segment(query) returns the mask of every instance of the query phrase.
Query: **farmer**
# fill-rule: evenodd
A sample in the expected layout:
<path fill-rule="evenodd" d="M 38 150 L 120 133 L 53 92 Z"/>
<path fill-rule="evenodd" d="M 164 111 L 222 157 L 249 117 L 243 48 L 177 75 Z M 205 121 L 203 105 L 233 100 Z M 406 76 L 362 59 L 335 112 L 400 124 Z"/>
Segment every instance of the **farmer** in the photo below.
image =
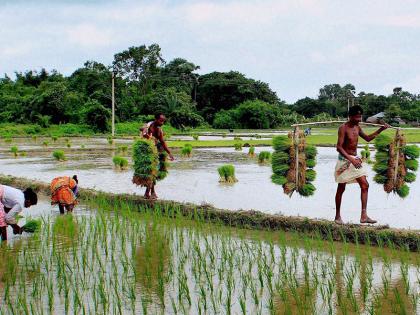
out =
<path fill-rule="evenodd" d="M 340 212 L 342 196 L 345 190 L 347 184 L 358 183 L 361 189 L 361 212 L 360 223 L 376 223 L 377 221 L 368 217 L 367 212 L 367 204 L 369 183 L 366 178 L 367 174 L 365 166 L 360 157 L 357 156 L 358 136 L 369 142 L 375 138 L 390 125 L 385 124 L 372 134 L 366 135 L 358 124 L 362 121 L 363 109 L 357 105 L 350 108 L 348 115 L 348 121 L 339 127 L 338 134 L 337 150 L 339 154 L 335 169 L 335 179 L 338 184 L 335 200 L 336 204 L 336 210 L 335 223 L 339 224 L 343 224 Z"/>
<path fill-rule="evenodd" d="M 161 113 L 156 113 L 154 121 L 148 123 L 143 126 L 140 130 L 140 137 L 147 139 L 152 139 L 156 145 L 159 155 L 159 159 L 162 160 L 160 164 L 163 166 L 166 158 L 165 151 L 168 155 L 170 160 L 173 162 L 174 158 L 166 143 L 164 139 L 164 135 L 162 127 L 166 120 L 166 117 Z M 158 199 L 157 195 L 155 191 L 155 187 L 156 183 L 154 183 L 147 185 L 144 197 L 147 199 Z"/>
<path fill-rule="evenodd" d="M 78 179 L 75 174 L 72 178 L 67 176 L 57 177 L 53 179 L 50 185 L 51 195 L 51 204 L 53 205 L 58 204 L 59 208 L 60 214 L 64 214 L 64 208 L 68 212 L 73 212 L 74 207 L 77 203 L 78 189 Z"/>
<path fill-rule="evenodd" d="M 32 205 L 36 205 L 38 200 L 37 195 L 31 188 L 28 188 L 24 191 L 5 185 L 0 185 L 0 220 L 1 240 L 7 240 L 7 225 L 10 225 L 13 229 L 13 234 L 22 234 L 22 230 L 20 226 L 18 226 L 16 218 L 18 214 L 22 211 L 24 207 L 27 208 L 31 207 Z"/>

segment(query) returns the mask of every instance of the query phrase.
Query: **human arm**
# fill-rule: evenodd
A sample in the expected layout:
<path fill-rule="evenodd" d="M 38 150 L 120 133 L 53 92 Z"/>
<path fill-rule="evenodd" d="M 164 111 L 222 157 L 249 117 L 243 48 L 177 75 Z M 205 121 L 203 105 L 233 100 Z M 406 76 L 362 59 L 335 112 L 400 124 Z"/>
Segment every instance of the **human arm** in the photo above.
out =
<path fill-rule="evenodd" d="M 346 136 L 345 131 L 345 126 L 343 125 L 339 127 L 338 134 L 338 138 L 336 148 L 339 153 L 345 158 L 349 161 L 357 168 L 361 168 L 362 164 L 362 161 L 358 158 L 348 153 L 347 152 L 344 148 L 345 136 Z"/>
<path fill-rule="evenodd" d="M 385 123 L 385 124 L 373 133 L 369 135 L 365 134 L 363 130 L 360 127 L 359 132 L 359 136 L 366 141 L 369 142 L 376 138 L 381 132 L 389 128 L 390 127 L 389 125 Z"/>
<path fill-rule="evenodd" d="M 158 139 L 163 148 L 168 154 L 170 160 L 173 161 L 174 159 L 173 154 L 172 156 L 171 152 L 168 147 L 165 140 L 164 141 L 163 132 L 160 130 L 159 129 L 158 135 Z"/>
<path fill-rule="evenodd" d="M 7 226 L 3 226 L 1 227 L 0 228 L 1 240 L 4 241 L 8 240 L 7 239 Z"/>
<path fill-rule="evenodd" d="M 17 223 L 16 218 L 17 215 L 21 212 L 23 208 L 21 204 L 19 203 L 17 203 L 6 213 L 5 218 L 7 224 L 12 225 Z"/>

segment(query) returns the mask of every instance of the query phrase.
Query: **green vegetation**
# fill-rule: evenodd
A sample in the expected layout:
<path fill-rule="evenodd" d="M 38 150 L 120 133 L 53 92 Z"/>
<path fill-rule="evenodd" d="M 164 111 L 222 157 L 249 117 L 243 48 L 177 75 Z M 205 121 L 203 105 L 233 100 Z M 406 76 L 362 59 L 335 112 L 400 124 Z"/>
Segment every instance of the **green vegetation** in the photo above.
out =
<path fill-rule="evenodd" d="M 42 222 L 41 220 L 37 219 L 31 219 L 26 222 L 25 225 L 22 226 L 22 230 L 25 232 L 29 233 L 33 233 L 37 231 L 41 228 Z"/>
<path fill-rule="evenodd" d="M 191 157 L 192 153 L 192 149 L 193 149 L 192 145 L 187 143 L 188 144 L 185 144 L 183 148 L 181 150 L 181 155 L 185 157 Z"/>
<path fill-rule="evenodd" d="M 307 145 L 304 133 L 301 131 L 296 134 L 290 132 L 288 136 L 278 136 L 273 138 L 272 143 L 275 152 L 272 154 L 272 166 L 273 174 L 271 178 L 273 183 L 283 186 L 284 193 L 291 196 L 295 190 L 302 196 L 306 197 L 313 195 L 316 189 L 314 185 L 311 182 L 315 180 L 316 176 L 316 172 L 312 169 L 316 166 L 316 160 L 317 150 L 315 146 Z M 293 141 L 293 137 L 295 137 L 295 141 Z"/>
<path fill-rule="evenodd" d="M 248 150 L 248 156 L 253 157 L 255 156 L 255 148 L 254 146 L 250 146 Z"/>
<path fill-rule="evenodd" d="M 114 156 L 112 160 L 115 167 L 121 170 L 127 169 L 128 165 L 128 160 L 126 158 L 119 156 Z"/>
<path fill-rule="evenodd" d="M 361 152 L 361 156 L 363 161 L 369 164 L 373 163 L 372 162 L 370 158 L 371 154 L 370 152 L 369 145 L 366 144 Z"/>
<path fill-rule="evenodd" d="M 234 149 L 237 151 L 241 151 L 242 149 L 243 144 L 240 142 L 235 142 L 234 145 Z"/>
<path fill-rule="evenodd" d="M 232 165 L 228 164 L 220 166 L 218 169 L 219 177 L 220 177 L 219 182 L 224 183 L 234 183 L 238 181 L 235 176 L 235 167 Z"/>
<path fill-rule="evenodd" d="M 375 146 L 377 150 L 376 159 L 373 170 L 377 173 L 374 178 L 375 182 L 383 185 L 385 192 L 389 193 L 392 192 L 396 193 L 403 198 L 407 197 L 409 193 L 409 188 L 406 183 L 413 183 L 416 179 L 416 175 L 412 172 L 408 171 L 417 171 L 418 167 L 418 163 L 417 159 L 420 155 L 420 151 L 417 145 L 406 145 L 405 137 L 401 131 L 397 131 L 394 138 L 382 134 L 375 139 Z"/>
<path fill-rule="evenodd" d="M 15 159 L 18 155 L 19 150 L 17 146 L 12 146 L 10 149 L 11 153 L 14 155 Z"/>
<path fill-rule="evenodd" d="M 43 141 L 43 145 L 44 147 L 48 147 L 49 144 L 48 141 Z"/>
<path fill-rule="evenodd" d="M 57 150 L 53 152 L 52 155 L 57 161 L 65 161 L 66 159 L 64 151 L 61 150 Z"/>
<path fill-rule="evenodd" d="M 261 163 L 265 163 L 269 161 L 271 157 L 271 152 L 267 151 L 261 151 L 258 155 L 258 162 Z"/>
<path fill-rule="evenodd" d="M 254 231 L 223 226 L 223 220 L 210 225 L 204 212 L 190 211 L 184 215 L 181 208 L 174 206 L 142 205 L 128 198 L 112 198 L 102 195 L 90 199 L 86 207 L 96 215 L 44 217 L 42 227 L 33 237 L 17 245 L 4 247 L 0 253 L 0 291 L 2 298 L 2 312 L 6 314 L 159 314 L 163 313 L 178 314 L 187 310 L 197 314 L 254 314 L 254 310 L 264 310 L 272 314 L 350 314 L 368 310 L 373 314 L 415 314 L 418 306 L 418 285 L 416 277 L 420 258 L 417 253 L 384 248 L 386 241 L 380 243 L 380 249 L 362 245 L 340 244 L 334 241 L 333 235 L 346 235 L 346 228 L 332 231 L 326 226 L 311 235 L 273 231 Z M 376 234 L 387 240 L 387 231 L 365 230 L 373 231 L 371 241 Z M 275 223 L 271 215 L 269 221 L 262 220 L 262 224 L 268 226 Z M 326 241 L 322 241 L 323 232 L 332 236 Z M 226 217 L 226 225 L 228 220 L 235 221 L 236 215 Z M 246 216 L 240 216 L 242 223 L 247 224 Z"/>

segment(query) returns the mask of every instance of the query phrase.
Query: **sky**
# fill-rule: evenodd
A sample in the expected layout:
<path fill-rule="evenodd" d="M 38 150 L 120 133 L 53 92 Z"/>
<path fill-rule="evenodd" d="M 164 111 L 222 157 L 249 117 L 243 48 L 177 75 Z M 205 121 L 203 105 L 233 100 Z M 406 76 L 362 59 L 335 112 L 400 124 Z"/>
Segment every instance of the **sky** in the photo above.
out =
<path fill-rule="evenodd" d="M 420 94 L 420 2 L 413 0 L 398 1 L 380 0 L 258 0 L 195 1 L 85 0 L 0 0 L 0 75 L 39 69 L 56 70 L 68 76 L 88 59 L 110 65 L 114 54 L 133 46 L 156 43 L 160 45 L 164 59 L 169 61 L 177 57 L 182 57 L 200 66 L 199 73 L 234 70 L 243 73 L 248 77 L 268 83 L 281 99 L 291 103 L 306 96 L 316 97 L 321 86 L 334 83 L 355 85 L 357 92 L 363 91 L 387 95 L 397 86 L 416 94 Z"/>

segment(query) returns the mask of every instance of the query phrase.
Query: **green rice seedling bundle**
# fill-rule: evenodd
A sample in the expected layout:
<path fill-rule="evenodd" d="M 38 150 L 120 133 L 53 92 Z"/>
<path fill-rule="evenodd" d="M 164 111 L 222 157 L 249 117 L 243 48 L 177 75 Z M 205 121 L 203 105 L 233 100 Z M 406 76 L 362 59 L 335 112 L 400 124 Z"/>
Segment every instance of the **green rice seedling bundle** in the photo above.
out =
<path fill-rule="evenodd" d="M 66 146 L 68 147 L 66 148 L 71 148 L 71 143 L 69 142 L 67 142 Z"/>
<path fill-rule="evenodd" d="M 12 146 L 10 150 L 11 152 L 14 156 L 15 157 L 19 156 L 18 155 L 19 150 L 17 146 Z"/>
<path fill-rule="evenodd" d="M 374 181 L 379 184 L 382 184 L 386 193 L 394 192 L 402 198 L 407 197 L 409 193 L 409 187 L 406 183 L 411 183 L 416 180 L 416 176 L 415 172 L 418 168 L 418 162 L 417 160 L 420 154 L 419 149 L 416 145 L 406 145 L 405 137 L 400 130 L 397 130 L 395 137 L 393 138 L 383 134 L 379 135 L 375 140 L 375 147 L 377 151 L 373 170 L 377 173 L 374 177 Z"/>
<path fill-rule="evenodd" d="M 49 144 L 48 141 L 43 141 L 43 146 L 48 147 Z"/>
<path fill-rule="evenodd" d="M 167 171 L 166 152 L 158 152 L 155 143 L 151 140 L 145 139 L 141 139 L 136 141 L 133 145 L 133 163 L 134 173 L 132 181 L 135 184 L 141 186 L 149 187 L 153 184 L 158 180 L 164 179 L 167 175 Z"/>
<path fill-rule="evenodd" d="M 199 140 L 199 135 L 195 134 L 192 135 L 193 139 L 194 140 L 196 141 Z"/>
<path fill-rule="evenodd" d="M 123 154 L 126 154 L 128 150 L 128 146 L 126 145 L 122 145 L 118 147 L 117 151 Z"/>
<path fill-rule="evenodd" d="M 235 176 L 235 169 L 233 165 L 227 164 L 222 166 L 221 165 L 218 169 L 218 172 L 220 177 L 219 182 L 224 183 L 234 183 L 238 181 Z"/>
<path fill-rule="evenodd" d="M 181 150 L 181 155 L 185 157 L 191 157 L 192 153 L 192 145 L 190 144 L 185 144 Z"/>
<path fill-rule="evenodd" d="M 27 156 L 27 152 L 26 151 L 22 151 L 18 154 L 22 157 L 26 157 Z"/>
<path fill-rule="evenodd" d="M 50 138 L 54 141 L 52 142 L 56 142 L 58 139 L 58 137 L 57 136 L 53 136 Z"/>
<path fill-rule="evenodd" d="M 65 151 L 59 150 L 57 150 L 53 152 L 52 155 L 57 161 L 65 161 L 66 159 L 64 152 Z"/>
<path fill-rule="evenodd" d="M 235 150 L 240 151 L 242 150 L 242 143 L 238 142 L 234 144 L 234 146 Z"/>
<path fill-rule="evenodd" d="M 271 158 L 272 168 L 273 174 L 271 178 L 273 183 L 283 186 L 284 193 L 291 196 L 295 190 L 302 196 L 309 196 L 313 195 L 316 189 L 312 183 L 316 177 L 316 173 L 313 169 L 316 164 L 316 159 L 317 151 L 315 146 L 311 146 L 306 144 L 304 132 L 296 130 L 295 132 L 291 132 L 288 136 L 277 136 L 273 138 L 273 144 L 274 152 Z"/>
<path fill-rule="evenodd" d="M 248 156 L 253 157 L 255 156 L 255 148 L 254 146 L 250 146 L 248 152 Z"/>
<path fill-rule="evenodd" d="M 109 145 L 112 145 L 114 143 L 114 139 L 110 136 L 108 138 L 107 136 L 107 141 Z"/>
<path fill-rule="evenodd" d="M 25 232 L 29 233 L 33 233 L 40 229 L 41 225 L 41 220 L 37 220 L 33 219 L 32 220 L 28 220 L 24 226 L 22 226 L 22 230 Z"/>
<path fill-rule="evenodd" d="M 121 170 L 126 169 L 128 166 L 128 160 L 123 157 L 119 156 L 114 156 L 113 159 L 113 163 L 115 167 Z"/>
<path fill-rule="evenodd" d="M 265 163 L 269 161 L 271 157 L 271 152 L 267 151 L 261 151 L 258 156 L 258 162 L 261 163 Z"/>
<path fill-rule="evenodd" d="M 372 163 L 371 158 L 370 160 L 371 154 L 369 148 L 370 147 L 366 144 L 361 152 L 361 156 L 363 161 L 369 164 L 371 164 Z"/>

